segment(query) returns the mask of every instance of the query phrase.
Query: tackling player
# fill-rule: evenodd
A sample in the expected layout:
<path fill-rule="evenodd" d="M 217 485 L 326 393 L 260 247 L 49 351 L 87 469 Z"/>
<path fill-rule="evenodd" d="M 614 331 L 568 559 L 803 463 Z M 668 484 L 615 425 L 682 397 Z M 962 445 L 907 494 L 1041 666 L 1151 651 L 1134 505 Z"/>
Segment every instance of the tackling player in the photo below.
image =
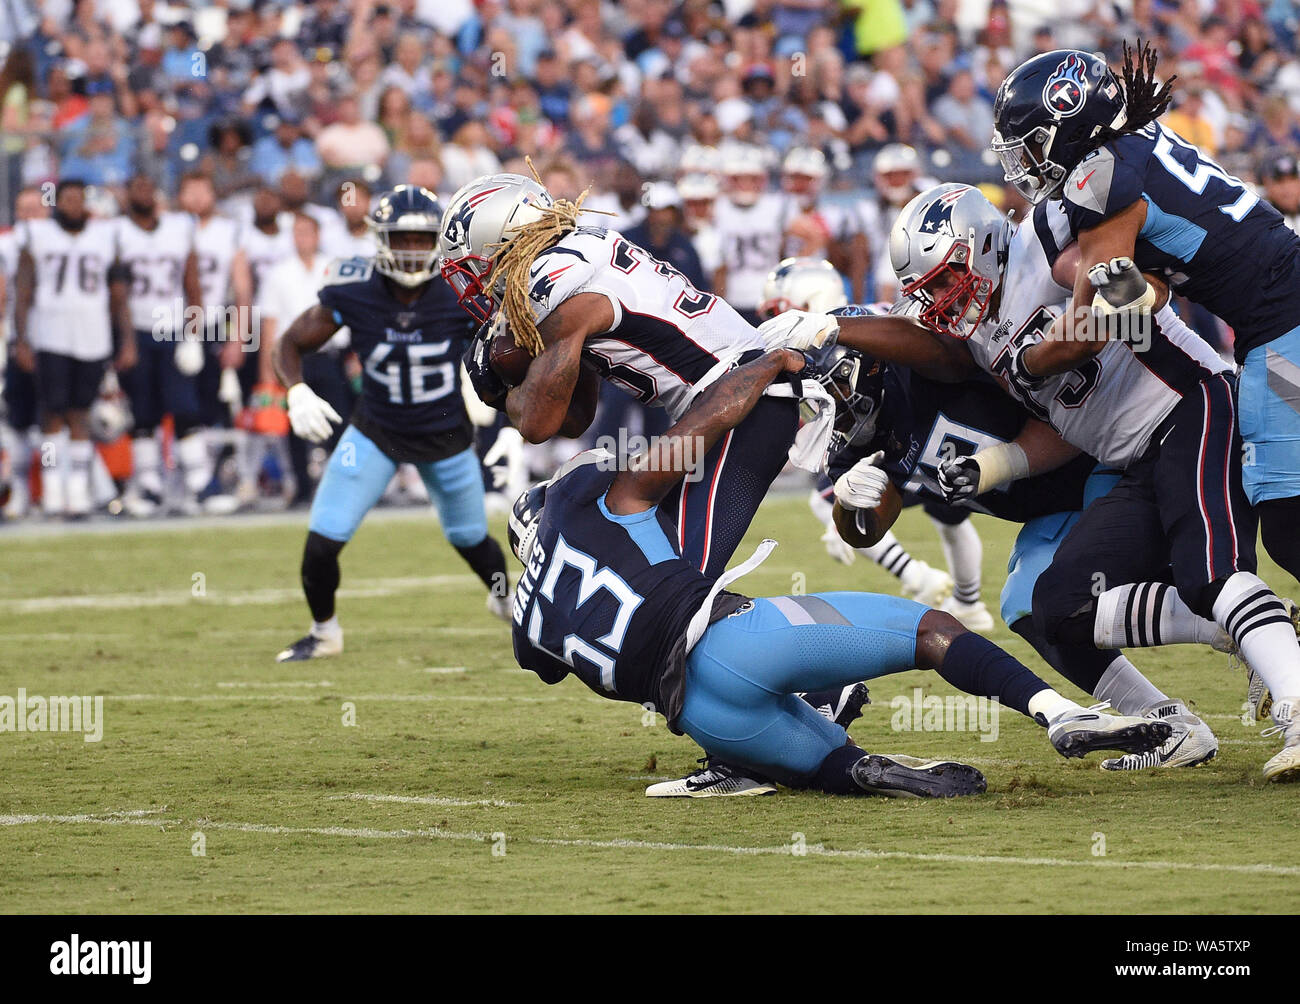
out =
<path fill-rule="evenodd" d="M 672 519 L 660 506 L 682 477 L 682 446 L 699 436 L 709 446 L 725 437 L 760 402 L 769 383 L 806 365 L 802 354 L 778 349 L 739 366 L 707 388 L 650 453 L 639 455 L 620 472 L 607 451 L 585 452 L 564 465 L 550 482 L 530 488 L 515 504 L 509 525 L 512 548 L 525 567 L 514 598 L 513 635 L 516 660 L 551 685 L 572 674 L 601 696 L 638 703 L 665 715 L 672 732 L 688 734 L 709 753 L 794 786 L 847 795 L 954 796 L 984 791 L 984 778 L 970 766 L 867 754 L 849 740 L 844 729 L 820 715 L 795 695 L 800 689 L 833 687 L 914 668 L 934 669 L 956 688 L 997 699 L 1048 728 L 1048 738 L 1063 756 L 1080 756 L 1095 749 L 1146 750 L 1167 739 L 1170 727 L 1163 722 L 1098 714 L 1060 696 L 1012 657 L 943 613 L 901 598 L 847 592 L 748 600 L 723 588 L 758 565 L 776 544 L 769 540 L 748 560 L 713 582 L 681 556 Z"/>
<path fill-rule="evenodd" d="M 351 345 L 363 362 L 363 393 L 316 489 L 302 562 L 302 584 L 314 622 L 308 634 L 278 654 L 277 661 L 299 661 L 342 652 L 344 635 L 335 612 L 335 595 L 340 579 L 338 555 L 382 494 L 400 463 L 414 463 L 438 511 L 444 535 L 488 588 L 488 610 L 504 618 L 510 616 L 504 553 L 488 533 L 483 480 L 459 386 L 458 361 L 471 332 L 449 289 L 437 279 L 437 238 L 442 211 L 434 194 L 424 189 L 402 185 L 381 197 L 369 218 L 379 249 L 374 259 L 354 258 L 333 262 L 317 303 L 302 313 L 275 342 L 274 361 L 281 380 L 286 386 L 290 420 L 297 435 L 318 443 L 326 441 L 342 417 L 302 381 L 302 356 L 323 346 L 343 325 L 351 329 Z"/>

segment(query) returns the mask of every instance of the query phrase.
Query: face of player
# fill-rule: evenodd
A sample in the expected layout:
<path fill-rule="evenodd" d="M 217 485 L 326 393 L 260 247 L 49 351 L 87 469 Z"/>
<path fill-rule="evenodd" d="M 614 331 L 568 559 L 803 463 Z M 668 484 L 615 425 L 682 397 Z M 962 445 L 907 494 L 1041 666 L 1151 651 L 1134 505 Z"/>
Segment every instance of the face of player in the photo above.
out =
<path fill-rule="evenodd" d="M 731 175 L 728 180 L 728 192 L 733 203 L 740 206 L 752 206 L 757 202 L 765 187 L 765 178 L 758 174 Z"/>
<path fill-rule="evenodd" d="M 15 202 L 15 218 L 19 220 L 29 220 L 45 218 L 48 214 L 46 206 L 39 191 L 32 189 L 21 191 Z"/>
<path fill-rule="evenodd" d="M 1267 187 L 1267 198 L 1280 212 L 1290 215 L 1300 212 L 1300 177 L 1284 177 L 1270 183 Z"/>
<path fill-rule="evenodd" d="M 904 169 L 880 173 L 876 175 L 876 186 L 891 204 L 904 204 L 914 196 L 915 174 L 910 170 Z"/>
<path fill-rule="evenodd" d="M 61 223 L 69 229 L 80 229 L 89 217 L 85 199 L 85 190 L 75 186 L 64 187 L 57 197 L 56 208 Z"/>
<path fill-rule="evenodd" d="M 152 216 L 156 208 L 156 192 L 152 181 L 143 177 L 136 177 L 129 181 L 126 190 L 126 199 L 129 210 L 134 214 L 142 216 Z"/>
<path fill-rule="evenodd" d="M 782 180 L 784 191 L 795 198 L 804 206 L 811 206 L 818 194 L 819 181 L 816 177 L 800 174 L 784 174 Z"/>
<path fill-rule="evenodd" d="M 204 180 L 192 180 L 184 184 L 178 196 L 179 204 L 184 211 L 203 219 L 207 218 L 213 211 L 215 207 L 215 193 L 211 184 Z"/>
<path fill-rule="evenodd" d="M 315 221 L 308 218 L 301 217 L 295 220 L 293 228 L 293 238 L 295 249 L 300 257 L 305 260 L 314 258 L 319 248 L 319 228 Z"/>
<path fill-rule="evenodd" d="M 263 227 L 274 221 L 280 210 L 280 199 L 274 191 L 267 189 L 263 189 L 256 192 L 253 199 L 253 207 L 255 223 Z"/>
<path fill-rule="evenodd" d="M 417 272 L 429 267 L 431 254 L 436 247 L 437 235 L 431 232 L 419 231 L 394 231 L 388 234 L 389 245 L 401 269 L 407 272 Z"/>

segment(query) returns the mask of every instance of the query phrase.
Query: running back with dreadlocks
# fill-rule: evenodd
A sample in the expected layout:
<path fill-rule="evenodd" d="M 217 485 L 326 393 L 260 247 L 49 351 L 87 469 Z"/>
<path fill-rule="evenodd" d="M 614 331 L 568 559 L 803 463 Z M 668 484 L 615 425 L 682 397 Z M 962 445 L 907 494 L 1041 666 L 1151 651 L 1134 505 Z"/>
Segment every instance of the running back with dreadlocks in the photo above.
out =
<path fill-rule="evenodd" d="M 1130 48 L 1127 42 L 1123 43 L 1123 60 L 1122 72 L 1126 114 L 1125 124 L 1116 130 L 1106 127 L 1100 130 L 1094 141 L 1098 147 L 1119 136 L 1138 132 L 1159 118 L 1169 108 L 1173 93 L 1172 86 L 1177 77 L 1171 76 L 1161 83 L 1156 79 L 1157 54 L 1150 44 L 1138 38 L 1136 51 Z"/>

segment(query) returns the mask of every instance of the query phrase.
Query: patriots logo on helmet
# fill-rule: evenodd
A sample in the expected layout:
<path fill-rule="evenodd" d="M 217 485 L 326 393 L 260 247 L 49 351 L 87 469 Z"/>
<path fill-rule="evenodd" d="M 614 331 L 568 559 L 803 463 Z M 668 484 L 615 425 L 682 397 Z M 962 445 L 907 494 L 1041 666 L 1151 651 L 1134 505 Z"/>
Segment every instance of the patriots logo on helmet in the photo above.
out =
<path fill-rule="evenodd" d="M 968 189 L 963 188 L 943 194 L 930 205 L 918 226 L 920 233 L 929 236 L 939 236 L 956 237 L 951 218 L 953 206 Z"/>
<path fill-rule="evenodd" d="M 447 243 L 454 246 L 463 242 L 468 234 L 475 208 L 489 196 L 501 190 L 501 185 L 478 193 L 463 202 L 456 213 L 448 218 L 444 231 L 444 237 Z"/>
<path fill-rule="evenodd" d="M 1072 53 L 1058 65 L 1045 84 L 1043 92 L 1043 102 L 1045 107 L 1056 116 L 1061 118 L 1073 116 L 1083 109 L 1088 86 L 1085 76 L 1086 67 L 1083 60 L 1076 54 Z"/>

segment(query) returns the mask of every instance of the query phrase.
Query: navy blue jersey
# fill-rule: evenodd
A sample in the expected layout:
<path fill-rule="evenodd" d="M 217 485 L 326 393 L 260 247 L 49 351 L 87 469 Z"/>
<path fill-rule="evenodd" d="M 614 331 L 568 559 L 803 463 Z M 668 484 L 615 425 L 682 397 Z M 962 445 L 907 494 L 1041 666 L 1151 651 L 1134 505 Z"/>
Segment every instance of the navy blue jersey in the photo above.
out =
<path fill-rule="evenodd" d="M 982 448 L 1014 440 L 1029 416 L 991 380 L 976 379 L 957 384 L 929 381 L 902 367 L 891 364 L 886 367 L 883 398 L 873 438 L 866 445 L 850 445 L 831 456 L 827 471 L 833 482 L 859 460 L 883 449 L 882 465 L 896 488 L 923 501 L 944 501 L 937 483 L 938 466 L 947 458 L 973 454 Z M 964 503 L 965 507 L 1020 524 L 1049 513 L 1076 511 L 1083 507 L 1083 486 L 1097 461 L 1083 454 L 1053 472 L 1016 481 Z"/>
<path fill-rule="evenodd" d="M 459 305 L 449 285 L 438 278 L 426 284 L 413 304 L 402 304 L 369 259 L 355 258 L 333 261 L 319 293 L 319 304 L 333 312 L 334 320 L 350 329 L 352 346 L 363 367 L 363 388 L 351 422 L 398 462 L 427 462 L 442 459 L 466 448 L 472 435 L 459 388 L 459 361 L 473 333 L 473 323 Z"/>
<path fill-rule="evenodd" d="M 614 456 L 598 449 L 580 455 L 565 465 L 548 488 L 537 535 L 515 593 L 512 634 L 516 661 L 552 685 L 572 673 L 599 695 L 649 706 L 666 716 L 673 731 L 683 701 L 686 630 L 691 618 L 706 600 L 713 582 L 681 556 L 675 544 L 676 526 L 659 507 L 625 517 L 610 513 L 604 498 L 616 474 Z M 715 617 L 731 612 L 745 600 L 726 593 L 715 606 Z"/>
<path fill-rule="evenodd" d="M 1148 203 L 1146 219 L 1139 233 L 1134 259 L 1142 270 L 1164 276 L 1175 291 L 1206 307 L 1234 329 L 1236 358 L 1241 363 L 1249 350 L 1300 325 L 1300 239 L 1275 208 L 1171 131 L 1158 123 L 1111 141 L 1084 158 L 1064 183 L 1063 204 L 1073 235 L 1096 226 L 1142 198 Z"/>

